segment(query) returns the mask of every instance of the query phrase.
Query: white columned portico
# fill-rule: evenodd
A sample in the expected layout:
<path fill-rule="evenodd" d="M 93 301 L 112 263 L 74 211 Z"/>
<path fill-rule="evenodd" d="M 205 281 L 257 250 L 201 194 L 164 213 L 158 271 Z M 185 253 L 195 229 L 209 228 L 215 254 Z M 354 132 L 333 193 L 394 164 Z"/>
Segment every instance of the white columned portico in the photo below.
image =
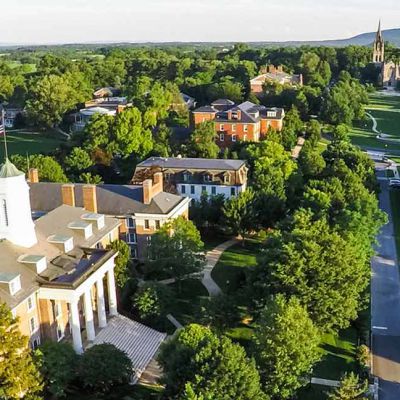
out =
<path fill-rule="evenodd" d="M 83 352 L 82 340 L 81 336 L 80 321 L 79 316 L 78 301 L 76 300 L 77 301 L 70 302 L 70 308 L 71 322 L 72 332 L 73 346 L 75 351 L 80 354 Z"/>
<path fill-rule="evenodd" d="M 99 326 L 101 328 L 103 328 L 107 326 L 106 314 L 105 307 L 104 292 L 103 277 L 102 277 L 97 280 L 96 284 L 97 294 L 97 307 Z"/>
<path fill-rule="evenodd" d="M 91 295 L 91 291 L 89 288 L 84 294 L 84 299 L 85 319 L 85 323 L 87 338 L 87 340 L 92 341 L 95 339 L 95 330 L 93 316 L 92 300 Z"/>
<path fill-rule="evenodd" d="M 114 268 L 112 268 L 107 271 L 107 278 L 109 309 L 109 314 L 112 316 L 118 315 L 117 304 L 116 288 L 115 281 L 114 272 Z"/>

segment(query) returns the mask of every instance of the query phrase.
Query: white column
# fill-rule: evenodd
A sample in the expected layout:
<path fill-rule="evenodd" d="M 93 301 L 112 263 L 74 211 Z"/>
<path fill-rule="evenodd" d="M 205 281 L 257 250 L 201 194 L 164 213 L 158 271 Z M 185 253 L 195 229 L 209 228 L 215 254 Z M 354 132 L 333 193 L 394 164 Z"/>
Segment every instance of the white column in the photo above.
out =
<path fill-rule="evenodd" d="M 104 294 L 103 278 L 102 277 L 96 282 L 97 294 L 97 309 L 98 315 L 99 327 L 102 328 L 106 327 L 107 324 L 105 307 Z"/>
<path fill-rule="evenodd" d="M 85 319 L 86 332 L 87 336 L 87 340 L 92 341 L 95 339 L 95 332 L 93 316 L 92 300 L 91 295 L 91 291 L 89 288 L 84 294 Z"/>
<path fill-rule="evenodd" d="M 73 346 L 75 351 L 80 355 L 83 351 L 82 340 L 81 336 L 80 323 L 78 305 L 78 301 L 75 301 L 70 303 L 71 324 L 72 330 Z"/>
<path fill-rule="evenodd" d="M 117 306 L 117 302 L 116 289 L 114 273 L 114 268 L 112 268 L 107 271 L 108 294 L 109 308 L 109 312 L 111 316 L 113 316 L 118 315 Z"/>

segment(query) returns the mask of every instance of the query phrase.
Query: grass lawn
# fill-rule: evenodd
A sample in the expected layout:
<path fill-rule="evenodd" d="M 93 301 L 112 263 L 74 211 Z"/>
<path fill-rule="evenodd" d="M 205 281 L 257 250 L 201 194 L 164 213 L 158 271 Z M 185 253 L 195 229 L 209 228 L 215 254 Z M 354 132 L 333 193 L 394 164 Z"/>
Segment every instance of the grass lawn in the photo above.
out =
<path fill-rule="evenodd" d="M 13 131 L 7 133 L 8 152 L 10 155 L 14 154 L 29 155 L 41 153 L 49 153 L 55 151 L 65 140 L 58 133 L 54 132 L 43 133 L 35 132 L 11 132 Z M 0 158 L 4 159 L 4 146 L 0 145 Z M 3 138 L 0 138 L 0 142 L 3 142 Z"/>
<path fill-rule="evenodd" d="M 320 346 L 323 356 L 322 360 L 317 364 L 315 365 L 313 375 L 315 377 L 335 380 L 339 380 L 344 373 L 358 370 L 357 369 L 357 363 L 355 359 L 358 342 L 358 335 L 356 329 L 351 327 L 340 332 L 338 337 L 331 334 L 325 334 L 322 339 Z"/>
<path fill-rule="evenodd" d="M 396 189 L 392 190 L 390 190 L 390 198 L 392 214 L 394 230 L 394 232 L 396 247 L 397 254 L 399 257 L 400 253 L 400 206 L 399 208 L 400 202 L 400 190 Z"/>
<path fill-rule="evenodd" d="M 257 257 L 261 255 L 261 245 L 260 241 L 251 239 L 245 241 L 245 247 L 240 243 L 226 250 L 222 255 L 216 266 L 214 268 L 212 272 L 212 277 L 225 293 L 228 293 L 234 291 L 238 288 L 241 277 L 248 267 L 256 266 L 257 262 Z"/>
<path fill-rule="evenodd" d="M 163 388 L 158 386 L 154 386 L 140 385 L 141 384 L 132 386 L 130 385 L 125 385 L 118 387 L 114 388 L 110 393 L 104 395 L 102 394 L 97 394 L 74 393 L 66 397 L 66 400 L 132 400 L 160 400 Z"/>
<path fill-rule="evenodd" d="M 327 392 L 329 392 L 332 388 L 326 386 L 318 385 L 311 385 L 298 391 L 297 394 L 296 399 L 301 400 L 323 400 L 327 399 Z"/>
<path fill-rule="evenodd" d="M 174 283 L 169 286 L 175 290 L 176 295 L 173 307 L 170 313 L 183 325 L 185 325 L 196 322 L 196 317 L 202 300 L 209 296 L 206 289 L 199 279 L 187 279 L 181 282 L 181 290 L 179 293 L 179 287 L 178 283 Z"/>
<path fill-rule="evenodd" d="M 400 96 L 390 96 L 377 93 L 370 94 L 370 104 L 366 106 L 366 111 L 375 117 L 378 123 L 377 128 L 380 132 L 395 136 L 400 139 Z M 350 133 L 350 136 L 353 143 L 361 147 L 369 147 L 383 150 L 388 149 L 400 150 L 400 143 L 386 143 L 383 141 L 376 138 L 377 134 L 372 131 L 372 120 L 367 120 L 354 125 Z"/>

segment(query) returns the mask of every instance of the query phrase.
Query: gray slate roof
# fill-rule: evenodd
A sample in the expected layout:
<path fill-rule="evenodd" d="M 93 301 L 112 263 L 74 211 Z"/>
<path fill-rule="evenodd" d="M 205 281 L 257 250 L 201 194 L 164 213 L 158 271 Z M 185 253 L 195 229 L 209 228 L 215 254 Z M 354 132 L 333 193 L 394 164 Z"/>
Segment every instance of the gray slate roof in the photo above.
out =
<path fill-rule="evenodd" d="M 191 158 L 173 158 L 151 157 L 138 164 L 137 167 L 145 168 L 156 167 L 164 168 L 185 169 L 214 170 L 237 170 L 241 168 L 245 164 L 245 160 L 219 159 Z"/>
<path fill-rule="evenodd" d="M 162 214 L 167 214 L 184 199 L 180 196 L 164 192 L 157 194 L 149 205 L 143 204 L 143 190 L 142 186 L 134 185 L 113 185 L 105 184 L 103 185 L 97 185 L 97 196 L 98 212 L 102 214 L 119 216 L 128 215 L 139 213 Z M 31 207 L 33 211 L 40 211 L 47 212 L 59 207 L 62 203 L 62 184 L 56 183 L 38 182 L 40 183 L 30 183 L 30 189 Z M 83 207 L 83 184 L 75 184 L 75 203 L 77 207 Z"/>

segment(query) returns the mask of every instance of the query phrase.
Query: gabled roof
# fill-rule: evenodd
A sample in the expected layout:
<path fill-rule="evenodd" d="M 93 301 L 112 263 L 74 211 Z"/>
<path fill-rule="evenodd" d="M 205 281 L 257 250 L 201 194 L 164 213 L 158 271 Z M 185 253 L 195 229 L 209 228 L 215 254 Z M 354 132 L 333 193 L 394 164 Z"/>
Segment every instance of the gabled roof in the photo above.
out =
<path fill-rule="evenodd" d="M 137 167 L 142 168 L 159 167 L 163 169 L 181 169 L 182 171 L 195 169 L 204 171 L 213 170 L 233 170 L 235 171 L 241 168 L 246 162 L 243 160 L 221 159 L 192 158 L 178 158 L 180 157 L 173 158 L 151 157 L 138 164 Z"/>
<path fill-rule="evenodd" d="M 217 99 L 210 104 L 213 106 L 217 106 L 221 105 L 226 106 L 232 105 L 232 107 L 235 103 L 231 100 L 227 99 Z"/>
<path fill-rule="evenodd" d="M 140 185 L 120 185 L 105 184 L 96 186 L 98 213 L 117 216 L 132 215 L 136 213 L 167 214 L 184 199 L 180 196 L 164 192 L 160 193 L 154 197 L 149 205 L 143 204 L 143 187 Z M 62 205 L 62 184 L 58 183 L 52 183 L 40 182 L 38 183 L 30 183 L 30 189 L 31 207 L 33 211 L 41 211 L 48 212 Z M 75 202 L 77 207 L 83 207 L 83 189 L 84 184 L 75 184 Z"/>
<path fill-rule="evenodd" d="M 203 106 L 191 111 L 194 113 L 216 113 L 219 111 L 214 108 L 215 107 L 209 106 Z"/>

